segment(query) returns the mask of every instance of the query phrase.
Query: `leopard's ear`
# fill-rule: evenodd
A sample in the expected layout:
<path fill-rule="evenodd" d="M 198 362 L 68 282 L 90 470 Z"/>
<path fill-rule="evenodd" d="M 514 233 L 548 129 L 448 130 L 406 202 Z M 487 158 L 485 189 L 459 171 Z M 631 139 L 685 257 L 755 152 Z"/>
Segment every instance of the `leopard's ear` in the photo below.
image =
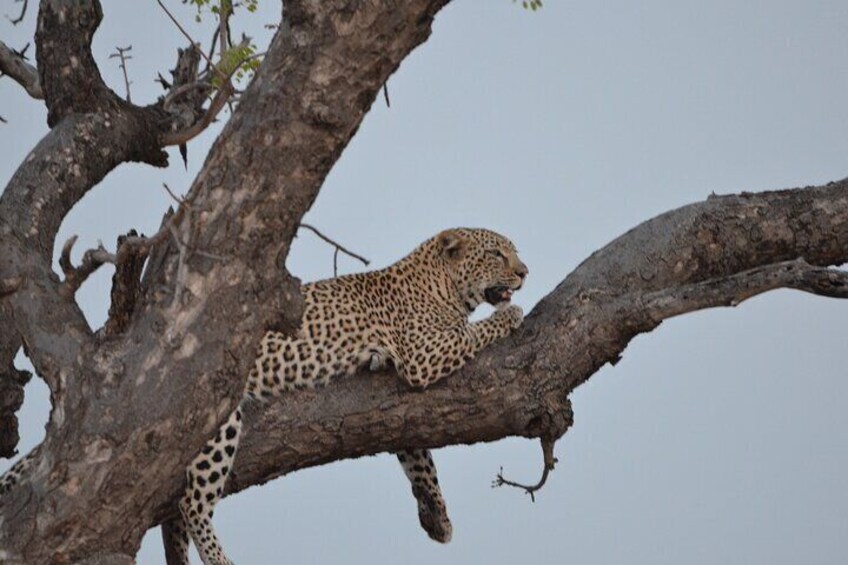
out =
<path fill-rule="evenodd" d="M 462 259 L 465 255 L 467 248 L 467 239 L 457 230 L 452 229 L 441 232 L 437 237 L 442 256 L 451 261 L 456 261 Z"/>

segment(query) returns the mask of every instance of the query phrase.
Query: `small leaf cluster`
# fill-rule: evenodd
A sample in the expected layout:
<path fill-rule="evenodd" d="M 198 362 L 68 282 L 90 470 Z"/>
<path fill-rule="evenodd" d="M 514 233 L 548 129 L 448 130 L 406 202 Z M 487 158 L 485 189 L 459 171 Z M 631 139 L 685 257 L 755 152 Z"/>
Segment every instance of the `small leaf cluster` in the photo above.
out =
<path fill-rule="evenodd" d="M 208 9 L 212 13 L 217 15 L 220 14 L 222 8 L 226 8 L 229 13 L 233 13 L 236 8 L 244 7 L 248 12 L 252 13 L 256 12 L 258 8 L 259 0 L 182 0 L 183 4 L 191 5 L 196 7 L 197 13 L 194 18 L 198 22 L 202 21 L 202 17 L 204 10 Z"/>
<path fill-rule="evenodd" d="M 250 77 L 258 68 L 261 62 L 260 58 L 255 57 L 257 50 L 256 46 L 250 43 L 241 43 L 223 52 L 219 61 L 216 66 L 224 75 L 228 76 L 232 75 L 236 81 L 240 82 L 247 77 Z M 213 76 L 212 81 L 213 85 L 217 87 L 221 86 L 221 76 Z"/>
<path fill-rule="evenodd" d="M 524 9 L 528 9 L 534 11 L 542 8 L 542 0 L 522 0 L 521 4 Z M 514 4 L 517 0 L 513 0 Z"/>

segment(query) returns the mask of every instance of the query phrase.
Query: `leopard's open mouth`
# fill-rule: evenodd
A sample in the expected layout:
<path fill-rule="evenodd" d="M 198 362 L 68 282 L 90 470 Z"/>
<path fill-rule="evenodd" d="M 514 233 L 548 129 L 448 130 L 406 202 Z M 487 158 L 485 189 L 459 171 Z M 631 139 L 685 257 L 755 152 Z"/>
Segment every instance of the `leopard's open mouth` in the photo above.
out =
<path fill-rule="evenodd" d="M 513 292 L 513 290 L 506 286 L 495 286 L 485 289 L 484 296 L 487 302 L 493 306 L 503 302 L 510 302 Z"/>

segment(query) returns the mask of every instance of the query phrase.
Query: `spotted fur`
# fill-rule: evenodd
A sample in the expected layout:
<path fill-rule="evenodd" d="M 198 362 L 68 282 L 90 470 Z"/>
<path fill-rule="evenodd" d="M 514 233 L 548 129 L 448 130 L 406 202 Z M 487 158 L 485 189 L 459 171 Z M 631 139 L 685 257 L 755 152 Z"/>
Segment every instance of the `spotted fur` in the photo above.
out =
<path fill-rule="evenodd" d="M 261 341 L 255 363 L 248 376 L 244 400 L 192 462 L 186 472 L 187 486 L 179 505 L 180 516 L 163 525 L 163 532 L 179 563 L 188 564 L 188 537 L 192 539 L 205 565 L 230 565 L 210 522 L 235 458 L 242 427 L 242 408 L 245 402 L 268 399 L 297 388 L 322 386 L 335 377 L 352 374 L 365 367 L 374 370 L 390 364 L 410 386 L 423 389 L 462 367 L 466 361 L 492 342 L 509 334 L 522 323 L 523 314 L 520 307 L 508 304 L 512 291 L 520 288 L 528 271 L 509 239 L 489 230 L 464 228 L 444 231 L 423 243 L 408 256 L 386 269 L 316 282 L 302 286 L 305 307 L 301 331 L 294 337 L 269 331 Z M 419 521 L 432 539 L 448 543 L 453 531 L 439 486 L 435 465 L 429 450 L 411 449 L 397 454 L 418 504 Z M 489 318 L 469 324 L 468 316 L 485 300 L 497 306 Z M 4 476 L 0 488 L 8 483 Z M 19 474 L 9 479 L 13 484 Z"/>
<path fill-rule="evenodd" d="M 386 269 L 316 282 L 303 286 L 305 307 L 301 331 L 295 337 L 269 331 L 261 341 L 255 364 L 248 376 L 245 401 L 272 398 L 292 389 L 325 385 L 334 377 L 353 374 L 362 367 L 377 369 L 390 362 L 408 385 L 423 389 L 462 367 L 468 358 L 519 326 L 524 315 L 519 307 L 508 304 L 509 294 L 521 287 L 527 270 L 509 239 L 486 229 L 456 229 L 443 232 L 420 245 L 413 253 Z M 242 427 L 241 406 L 237 408 L 188 468 L 186 492 L 179 506 L 186 528 L 169 524 L 168 531 L 174 536 L 187 564 L 187 544 L 183 544 L 180 532 L 187 531 L 206 565 L 229 565 L 211 523 L 214 507 L 220 498 L 235 456 Z M 433 539 L 446 543 L 452 536 L 452 528 L 438 482 L 435 465 L 429 450 L 415 449 L 398 453 L 398 458 L 413 488 L 421 525 Z M 497 310 L 485 320 L 469 324 L 468 315 L 485 300 L 496 304 Z"/>
<path fill-rule="evenodd" d="M 12 489 L 22 476 L 26 474 L 32 465 L 34 458 L 34 452 L 31 452 L 13 465 L 0 479 L 0 495 L 4 494 Z"/>

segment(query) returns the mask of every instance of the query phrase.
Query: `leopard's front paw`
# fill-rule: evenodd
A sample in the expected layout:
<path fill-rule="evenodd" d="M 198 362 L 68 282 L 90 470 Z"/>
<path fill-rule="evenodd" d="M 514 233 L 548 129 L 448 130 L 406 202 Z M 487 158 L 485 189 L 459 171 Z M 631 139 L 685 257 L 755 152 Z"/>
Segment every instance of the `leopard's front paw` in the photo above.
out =
<path fill-rule="evenodd" d="M 513 330 L 517 328 L 521 325 L 524 316 L 522 308 L 516 305 L 503 303 L 505 304 L 498 306 L 493 316 L 497 318 L 506 320 L 509 328 Z"/>

